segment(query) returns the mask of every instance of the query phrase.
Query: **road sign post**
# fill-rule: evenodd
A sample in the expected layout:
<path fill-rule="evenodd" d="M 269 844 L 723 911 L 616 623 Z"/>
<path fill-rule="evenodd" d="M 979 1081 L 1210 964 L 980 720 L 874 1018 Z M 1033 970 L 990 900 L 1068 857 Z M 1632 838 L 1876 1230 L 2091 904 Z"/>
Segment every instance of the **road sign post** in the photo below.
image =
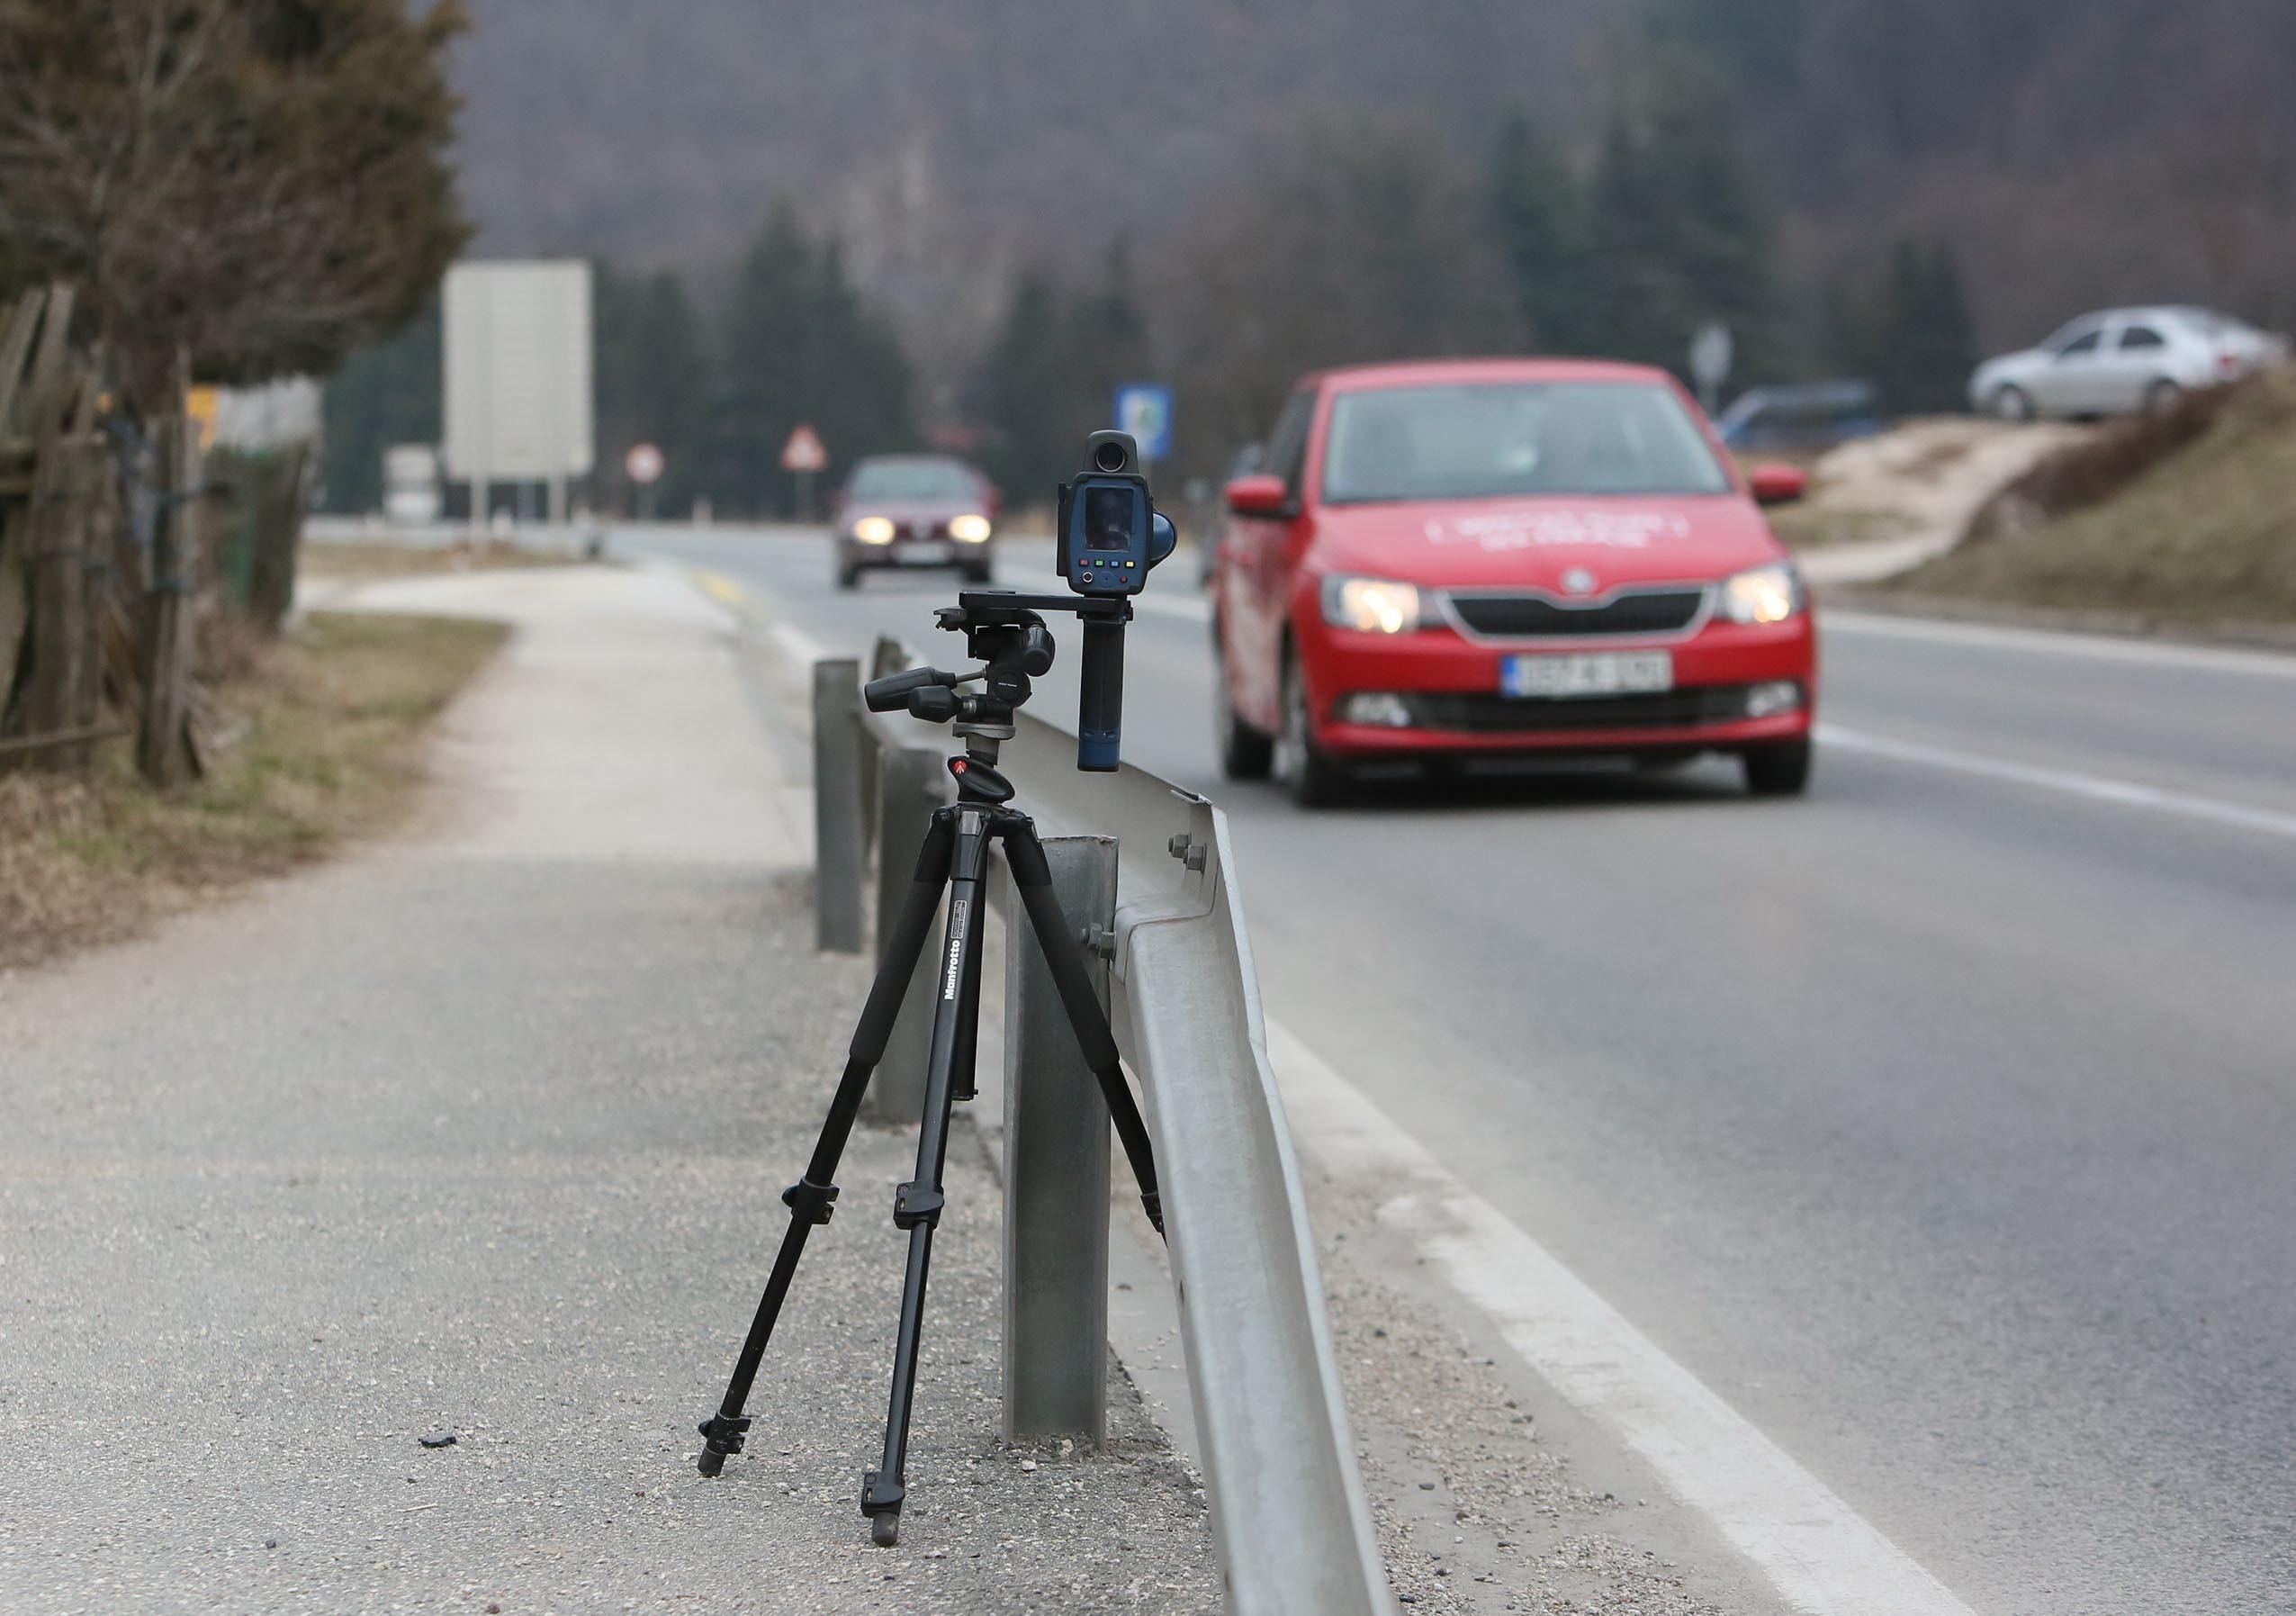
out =
<path fill-rule="evenodd" d="M 829 464 L 825 446 L 810 423 L 799 423 L 792 431 L 781 452 L 780 465 L 796 478 L 797 505 L 800 519 L 810 521 L 814 515 L 813 478 Z"/>
<path fill-rule="evenodd" d="M 1719 321 L 1711 321 L 1701 327 L 1693 339 L 1688 356 L 1691 375 L 1697 387 L 1702 406 L 1710 416 L 1717 411 L 1721 386 L 1730 373 L 1734 358 L 1734 342 L 1730 327 Z"/>
<path fill-rule="evenodd" d="M 624 465 L 626 477 L 636 492 L 636 517 L 642 521 L 651 520 L 653 515 L 653 487 L 666 470 L 666 460 L 661 449 L 651 442 L 641 442 L 631 447 L 626 454 Z"/>

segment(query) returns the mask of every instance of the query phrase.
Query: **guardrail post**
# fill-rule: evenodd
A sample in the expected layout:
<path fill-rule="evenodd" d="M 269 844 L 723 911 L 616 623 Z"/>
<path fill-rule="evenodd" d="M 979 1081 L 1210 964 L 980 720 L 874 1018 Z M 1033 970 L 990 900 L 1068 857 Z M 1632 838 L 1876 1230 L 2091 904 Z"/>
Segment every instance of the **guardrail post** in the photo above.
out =
<path fill-rule="evenodd" d="M 1038 944 L 1007 877 L 1002 887 L 1006 916 L 1005 1259 L 1004 1352 L 1004 1429 L 1007 1439 L 1062 1434 L 1104 1440 L 1111 1157 L 1109 1117 L 1093 1074 L 1085 1063 Z M 1110 837 L 1047 838 L 1045 848 L 1062 911 L 1078 931 L 1112 937 L 1117 883 L 1117 843 Z M 1104 1007 L 1108 971 L 1094 950 L 1088 961 Z"/>
<path fill-rule="evenodd" d="M 878 790 L 878 861 L 877 939 L 880 952 L 913 881 L 918 855 L 947 778 L 941 755 L 923 749 L 890 747 L 879 752 Z M 940 932 L 934 929 L 935 943 L 919 959 L 882 1061 L 865 1097 L 864 1111 L 874 1118 L 914 1124 L 923 1112 Z"/>
<path fill-rule="evenodd" d="M 813 756 L 815 785 L 815 795 L 816 945 L 820 950 L 847 953 L 862 952 L 861 746 L 855 713 L 860 664 L 853 659 L 823 659 L 812 664 Z"/>

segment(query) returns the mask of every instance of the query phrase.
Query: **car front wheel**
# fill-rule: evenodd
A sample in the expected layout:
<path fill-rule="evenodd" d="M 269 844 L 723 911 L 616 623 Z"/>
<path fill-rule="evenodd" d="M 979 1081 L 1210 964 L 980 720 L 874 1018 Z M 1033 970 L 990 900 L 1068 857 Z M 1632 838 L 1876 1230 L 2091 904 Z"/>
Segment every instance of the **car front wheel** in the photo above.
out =
<path fill-rule="evenodd" d="M 1314 740 L 1304 673 L 1296 651 L 1287 650 L 1283 671 L 1283 728 L 1274 747 L 1273 770 L 1277 780 L 1301 807 L 1331 806 L 1344 799 L 1350 781 L 1345 769 L 1322 752 Z"/>
<path fill-rule="evenodd" d="M 2027 422 L 2035 419 L 2036 409 L 2031 396 L 2020 387 L 2011 384 L 1997 389 L 1992 398 L 1992 413 L 2003 421 Z"/>
<path fill-rule="evenodd" d="M 1749 748 L 1741 757 L 1748 790 L 1756 797 L 1799 796 L 1805 792 L 1812 771 L 1813 747 L 1807 737 Z"/>

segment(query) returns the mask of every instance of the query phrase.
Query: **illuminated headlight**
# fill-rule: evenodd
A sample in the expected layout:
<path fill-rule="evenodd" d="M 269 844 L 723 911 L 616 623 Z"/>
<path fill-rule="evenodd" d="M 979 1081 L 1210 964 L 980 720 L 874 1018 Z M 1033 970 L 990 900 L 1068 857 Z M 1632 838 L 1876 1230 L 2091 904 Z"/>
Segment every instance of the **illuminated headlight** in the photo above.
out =
<path fill-rule="evenodd" d="M 1321 595 L 1322 612 L 1327 624 L 1366 633 L 1398 634 L 1414 631 L 1418 626 L 1420 607 L 1418 589 L 1408 583 L 1364 578 L 1334 577 L 1324 579 Z"/>
<path fill-rule="evenodd" d="M 960 515 L 951 519 L 948 529 L 951 537 L 958 541 L 971 544 L 986 543 L 991 536 L 991 524 L 987 517 L 977 513 Z"/>
<path fill-rule="evenodd" d="M 1721 587 L 1718 614 L 1730 622 L 1762 626 L 1785 621 L 1805 609 L 1805 597 L 1801 579 L 1792 566 L 1776 565 L 1754 569 L 1728 578 Z"/>
<path fill-rule="evenodd" d="M 859 519 L 852 526 L 852 537 L 860 542 L 875 546 L 890 544 L 896 537 L 896 527 L 890 519 L 877 515 Z"/>

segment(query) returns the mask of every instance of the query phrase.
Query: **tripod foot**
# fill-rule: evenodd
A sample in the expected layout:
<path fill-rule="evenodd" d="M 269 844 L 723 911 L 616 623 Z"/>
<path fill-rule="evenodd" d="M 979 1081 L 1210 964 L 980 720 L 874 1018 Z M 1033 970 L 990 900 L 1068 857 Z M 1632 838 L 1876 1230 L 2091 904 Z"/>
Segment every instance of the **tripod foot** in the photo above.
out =
<path fill-rule="evenodd" d="M 715 1477 L 721 1474 L 726 1458 L 741 1452 L 752 1422 L 749 1417 L 731 1418 L 720 1412 L 701 1422 L 698 1429 L 706 1440 L 704 1449 L 698 1458 L 698 1469 L 703 1477 Z"/>
<path fill-rule="evenodd" d="M 900 1482 L 881 1483 L 878 1472 L 873 1470 L 863 1473 L 860 1512 L 870 1520 L 872 1542 L 878 1547 L 894 1547 L 898 1541 L 900 1512 L 905 1496 L 905 1489 Z"/>

